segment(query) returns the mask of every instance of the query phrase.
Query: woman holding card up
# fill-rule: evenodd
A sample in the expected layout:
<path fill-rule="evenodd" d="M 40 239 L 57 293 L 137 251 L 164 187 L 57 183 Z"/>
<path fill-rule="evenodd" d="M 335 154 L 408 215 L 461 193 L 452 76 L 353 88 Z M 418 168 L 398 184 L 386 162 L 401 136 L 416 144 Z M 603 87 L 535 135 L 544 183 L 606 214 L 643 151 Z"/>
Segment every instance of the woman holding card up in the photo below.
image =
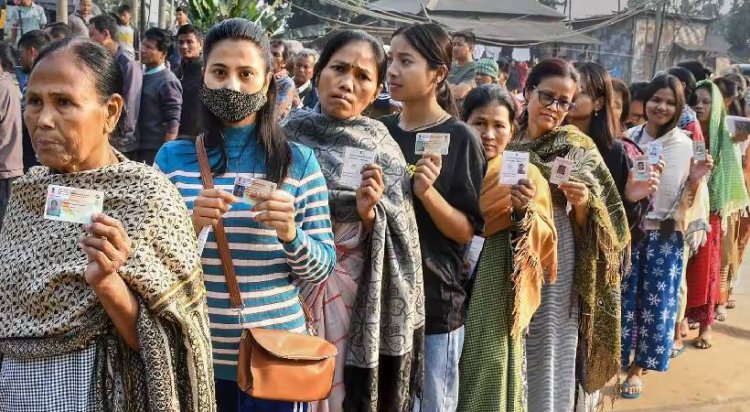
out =
<path fill-rule="evenodd" d="M 480 135 L 488 160 L 488 171 L 483 182 L 480 204 L 485 223 L 484 235 L 486 239 L 479 261 L 466 321 L 466 336 L 460 363 L 461 384 L 458 411 L 526 411 L 526 377 L 524 371 L 526 329 L 540 303 L 542 285 L 545 281 L 554 282 L 557 270 L 557 239 L 552 212 L 552 202 L 548 183 L 534 165 L 521 163 L 527 168 L 528 177 L 513 185 L 499 184 L 503 158 L 502 154 L 515 129 L 516 108 L 514 99 L 508 91 L 498 86 L 485 85 L 472 89 L 463 102 L 462 118 Z"/>
<path fill-rule="evenodd" d="M 388 82 L 392 98 L 403 103 L 403 111 L 399 114 L 385 117 L 381 119 L 399 146 L 409 166 L 423 261 L 426 317 L 425 363 L 430 366 L 425 372 L 424 387 L 417 410 L 455 410 L 458 400 L 458 365 L 464 338 L 465 301 L 466 297 L 464 259 L 466 248 L 476 234 L 481 234 L 484 225 L 479 205 L 479 196 L 486 163 L 479 140 L 471 129 L 458 119 L 458 113 L 447 81 L 452 60 L 452 42 L 445 30 L 436 24 L 416 24 L 397 29 L 391 40 L 392 62 L 388 69 Z"/>
<path fill-rule="evenodd" d="M 594 142 L 573 126 L 561 126 L 564 117 L 571 109 L 578 94 L 579 75 L 571 65 L 559 58 L 541 61 L 531 72 L 524 89 L 527 107 L 509 150 L 530 152 L 530 160 L 546 179 L 559 180 L 552 166 L 565 159 L 573 165 L 569 180 L 551 186 L 555 226 L 558 234 L 557 252 L 558 266 L 556 283 L 543 286 L 541 304 L 530 324 L 527 342 L 529 411 L 573 411 L 577 381 L 587 393 L 593 393 L 605 386 L 619 370 L 620 336 L 619 313 L 619 279 L 628 257 L 629 234 L 626 216 L 615 184 Z M 582 348 L 578 354 L 580 366 L 576 368 L 576 348 Z M 578 344 L 579 333 L 583 342 Z"/>
<path fill-rule="evenodd" d="M 319 335 L 336 344 L 338 351 L 334 389 L 330 397 L 319 403 L 317 410 L 323 412 L 349 411 L 406 410 L 410 405 L 423 370 L 424 292 L 419 238 L 407 165 L 399 147 L 381 122 L 362 116 L 362 112 L 374 101 L 382 89 L 386 71 L 386 55 L 380 42 L 364 31 L 342 31 L 329 40 L 321 55 L 313 77 L 320 97 L 319 106 L 311 111 L 297 110 L 291 112 L 284 125 L 284 131 L 290 139 L 313 149 L 319 162 L 328 187 L 337 257 L 334 271 L 325 284 L 304 286 L 303 294 L 312 310 Z M 389 376 L 384 381 L 377 376 Z M 346 172 L 353 169 L 354 177 Z"/>
<path fill-rule="evenodd" d="M 294 392 L 305 388 L 287 388 L 290 393 L 286 400 L 262 398 L 250 395 L 237 386 L 243 375 L 237 374 L 241 342 L 249 345 L 244 329 L 255 337 L 258 329 L 305 333 L 305 318 L 299 298 L 298 282 L 317 284 L 325 281 L 334 267 L 335 257 L 326 183 L 312 150 L 295 143 L 288 143 L 275 118 L 276 83 L 272 71 L 272 58 L 269 41 L 260 27 L 245 19 L 226 19 L 212 28 L 204 39 L 205 72 L 203 88 L 199 94 L 204 107 L 203 119 L 204 133 L 197 143 L 204 142 L 207 161 L 203 156 L 203 146 L 188 140 L 169 142 L 158 152 L 155 163 L 178 187 L 192 213 L 195 233 L 206 233 L 210 228 L 202 255 L 208 298 L 218 411 L 306 411 L 310 406 L 294 396 Z M 237 178 L 247 188 L 241 200 L 232 195 L 234 183 Z M 203 180 L 200 172 L 201 164 L 205 164 Z M 228 239 L 228 250 L 223 248 L 224 239 Z"/>
<path fill-rule="evenodd" d="M 656 147 L 660 151 L 666 165 L 660 177 L 660 186 L 654 197 L 652 205 L 643 222 L 646 237 L 633 244 L 631 269 L 622 280 L 622 366 L 629 368 L 627 380 L 622 384 L 622 396 L 631 399 L 639 397 L 643 389 L 641 378 L 644 370 L 667 371 L 674 341 L 675 324 L 678 310 L 679 292 L 684 262 L 685 235 L 692 211 L 695 197 L 703 178 L 714 166 L 710 155 L 704 160 L 693 159 L 693 142 L 678 127 L 685 100 L 682 86 L 677 78 L 670 75 L 662 75 L 652 79 L 644 93 L 647 123 L 629 130 L 627 135 L 647 152 Z M 635 360 L 631 355 L 631 350 L 635 351 Z"/>
<path fill-rule="evenodd" d="M 161 174 L 147 166 L 129 161 L 109 145 L 110 139 L 116 139 L 123 119 L 122 75 L 114 57 L 106 49 L 86 39 L 75 38 L 58 41 L 40 53 L 30 75 L 26 97 L 25 119 L 40 166 L 16 180 L 0 237 L 0 410 L 10 412 L 41 410 L 103 411 L 123 410 L 212 411 L 215 406 L 205 290 L 195 238 L 186 207 L 175 187 Z"/>

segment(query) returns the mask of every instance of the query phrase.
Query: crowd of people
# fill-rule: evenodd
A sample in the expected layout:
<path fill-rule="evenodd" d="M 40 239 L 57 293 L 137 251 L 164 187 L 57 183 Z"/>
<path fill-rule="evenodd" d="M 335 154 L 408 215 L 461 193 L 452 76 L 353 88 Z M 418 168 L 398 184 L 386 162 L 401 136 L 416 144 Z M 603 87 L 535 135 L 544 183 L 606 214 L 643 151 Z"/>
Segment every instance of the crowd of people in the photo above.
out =
<path fill-rule="evenodd" d="M 683 355 L 692 332 L 696 349 L 712 348 L 712 323 L 725 320 L 736 303 L 732 292 L 750 233 L 748 140 L 750 101 L 749 80 L 736 73 L 715 75 L 700 62 L 685 62 L 658 73 L 651 81 L 627 84 L 596 63 L 547 58 L 529 66 L 472 57 L 476 39 L 471 32 L 448 33 L 436 23 L 412 24 L 395 30 L 387 47 L 365 31 L 347 30 L 334 34 L 319 52 L 268 38 L 261 28 L 244 19 L 224 19 L 205 33 L 189 23 L 187 9 L 179 9 L 175 27 L 134 33 L 127 4 L 103 15 L 84 0 L 68 23 L 10 25 L 19 37 L 0 45 L 0 411 L 96 411 L 107 410 L 234 411 L 594 411 L 610 396 L 635 399 L 644 391 L 647 371 L 667 372 L 671 361 Z M 286 388 L 286 399 L 270 398 L 239 384 L 247 373 L 242 347 L 253 328 L 317 335 L 337 348 L 330 395 L 315 402 L 293 396 L 301 387 Z M 49 193 L 60 186 L 103 193 L 103 208 L 82 225 L 49 218 Z M 524 158 L 515 184 L 505 184 L 504 160 Z M 270 189 L 248 196 L 241 178 Z M 21 17 L 33 12 L 34 3 L 22 0 Z"/>

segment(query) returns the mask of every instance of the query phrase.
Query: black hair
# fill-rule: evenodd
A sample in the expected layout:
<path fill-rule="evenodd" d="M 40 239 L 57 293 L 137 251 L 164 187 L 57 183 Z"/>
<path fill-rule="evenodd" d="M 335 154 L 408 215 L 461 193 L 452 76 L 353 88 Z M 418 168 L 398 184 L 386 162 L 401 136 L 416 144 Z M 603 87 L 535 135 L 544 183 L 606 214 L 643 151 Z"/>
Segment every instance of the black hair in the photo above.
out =
<path fill-rule="evenodd" d="M 198 28 L 191 24 L 187 24 L 180 27 L 177 32 L 177 36 L 183 35 L 194 34 L 198 41 L 202 41 L 203 37 L 203 36 L 202 32 Z"/>
<path fill-rule="evenodd" d="M 621 127 L 625 125 L 629 116 L 629 108 L 631 96 L 630 97 L 630 92 L 625 82 L 620 79 L 616 78 L 612 78 L 611 80 L 613 92 L 620 95 L 622 103 L 622 110 L 621 114 L 620 119 L 617 119 Z"/>
<path fill-rule="evenodd" d="M 464 30 L 463 31 L 459 31 L 453 34 L 452 39 L 459 37 L 463 38 L 469 46 L 473 46 L 476 45 L 476 37 L 472 30 Z"/>
<path fill-rule="evenodd" d="M 91 19 L 89 24 L 94 27 L 97 31 L 102 32 L 108 31 L 110 36 L 116 43 L 118 40 L 118 24 L 116 20 L 113 16 L 105 14 L 101 14 L 103 15 L 96 16 Z"/>
<path fill-rule="evenodd" d="M 668 70 L 667 73 L 678 78 L 681 82 L 685 84 L 684 89 L 684 94 L 686 102 L 689 102 L 692 98 L 695 90 L 696 84 L 696 80 L 692 73 L 688 69 L 681 67 L 673 67 Z"/>
<path fill-rule="evenodd" d="M 182 13 L 188 14 L 188 7 L 183 5 L 176 7 L 175 12 L 175 14 L 179 12 L 184 12 Z"/>
<path fill-rule="evenodd" d="M 282 59 L 286 62 L 288 62 L 290 58 L 290 52 L 289 48 L 284 40 L 280 39 L 273 39 L 270 43 L 271 47 L 279 46 L 279 45 L 283 46 Z"/>
<path fill-rule="evenodd" d="M 126 12 L 132 14 L 132 9 L 130 4 L 124 3 L 126 4 L 121 4 L 121 5 L 117 7 L 116 12 L 117 14 L 121 14 Z"/>
<path fill-rule="evenodd" d="M 255 131 L 259 145 L 265 155 L 266 169 L 266 179 L 280 185 L 286 176 L 291 163 L 291 149 L 277 121 L 276 114 L 277 87 L 275 77 L 271 75 L 271 79 L 267 93 L 267 102 L 257 113 Z M 272 57 L 268 38 L 260 27 L 248 20 L 240 18 L 229 18 L 213 26 L 207 34 L 204 43 L 204 61 L 208 63 L 213 48 L 220 42 L 226 40 L 242 40 L 251 42 L 258 48 L 265 61 L 266 76 L 272 72 Z M 202 124 L 205 132 L 206 146 L 210 148 L 220 148 L 221 156 L 219 163 L 211 168 L 213 173 L 222 174 L 226 171 L 227 159 L 222 130 L 224 126 L 221 120 L 204 107 Z"/>
<path fill-rule="evenodd" d="M 528 96 L 544 79 L 552 77 L 560 77 L 571 80 L 578 86 L 580 83 L 580 76 L 576 69 L 569 63 L 563 59 L 555 58 L 550 58 L 541 61 L 533 67 L 528 76 L 525 85 L 522 84 L 524 95 Z M 525 110 L 521 118 L 519 130 L 525 129 L 528 125 L 528 110 Z M 575 91 L 574 101 L 578 94 L 578 90 Z"/>
<path fill-rule="evenodd" d="M 677 127 L 681 118 L 685 103 L 685 97 L 682 85 L 678 78 L 668 74 L 656 76 L 648 85 L 644 92 L 644 106 L 660 89 L 669 89 L 675 94 L 675 112 L 672 121 L 661 127 L 657 136 L 652 136 L 655 138 L 661 137 L 671 130 Z M 646 119 L 648 120 L 647 110 L 645 112 Z"/>
<path fill-rule="evenodd" d="M 313 84 L 317 85 L 321 73 L 328 64 L 335 53 L 350 43 L 358 42 L 367 43 L 370 47 L 375 58 L 377 71 L 376 74 L 376 82 L 379 87 L 385 83 L 387 67 L 387 57 L 380 41 L 365 31 L 359 30 L 345 30 L 336 34 L 328 41 L 320 54 L 314 68 L 313 80 Z"/>
<path fill-rule="evenodd" d="M 505 61 L 498 61 L 498 69 L 500 73 L 505 73 L 503 74 L 509 75 L 511 68 L 511 64 Z"/>
<path fill-rule="evenodd" d="M 66 23 L 62 22 L 54 22 L 45 26 L 45 30 L 49 29 L 49 36 L 52 37 L 64 37 L 62 38 L 68 37 L 72 35 L 72 31 L 70 27 Z"/>
<path fill-rule="evenodd" d="M 611 147 L 620 130 L 619 123 L 619 119 L 615 119 L 612 110 L 612 103 L 613 93 L 611 79 L 606 69 L 597 63 L 589 62 L 575 64 L 580 76 L 581 86 L 592 99 L 602 98 L 604 103 L 598 115 L 592 117 L 589 129 L 589 135 L 602 153 Z"/>
<path fill-rule="evenodd" d="M 693 75 L 696 82 L 698 82 L 709 78 L 712 73 L 712 71 L 706 67 L 699 61 L 685 61 L 677 63 L 677 66 L 684 68 L 690 71 Z"/>
<path fill-rule="evenodd" d="M 629 88 L 630 98 L 630 102 L 639 101 L 645 102 L 646 101 L 644 96 L 646 88 L 648 87 L 649 82 L 632 82 Z"/>
<path fill-rule="evenodd" d="M 122 95 L 124 79 L 121 69 L 114 56 L 102 46 L 86 38 L 78 37 L 68 37 L 51 44 L 43 49 L 32 66 L 32 72 L 45 58 L 57 55 L 68 54 L 75 60 L 83 76 L 88 77 L 96 90 L 102 104 L 106 103 L 114 94 Z M 109 137 L 111 141 L 116 140 L 122 133 L 125 121 L 124 108 L 115 128 Z"/>
<path fill-rule="evenodd" d="M 725 76 L 714 79 L 713 82 L 717 87 L 721 93 L 723 98 L 732 100 L 727 109 L 727 114 L 732 115 L 742 115 L 742 106 L 739 100 L 740 94 L 740 85 Z"/>
<path fill-rule="evenodd" d="M 0 68 L 5 72 L 13 72 L 15 64 L 15 60 L 13 52 L 11 45 L 5 42 L 0 42 Z"/>
<path fill-rule="evenodd" d="M 428 67 L 432 70 L 436 70 L 441 67 L 445 67 L 449 74 L 452 61 L 452 42 L 448 34 L 440 25 L 433 23 L 420 23 L 402 27 L 395 31 L 392 37 L 403 36 L 412 47 L 427 61 Z M 454 117 L 459 117 L 458 108 L 448 84 L 447 76 L 437 84 L 436 93 L 437 101 L 441 108 Z"/>
<path fill-rule="evenodd" d="M 505 107 L 508 111 L 511 124 L 515 124 L 516 112 L 516 106 L 515 101 L 508 90 L 498 85 L 490 84 L 479 86 L 471 90 L 463 101 L 461 113 L 461 119 L 466 123 L 474 111 L 480 108 L 488 106 L 493 102 Z"/>
<path fill-rule="evenodd" d="M 50 42 L 50 38 L 41 30 L 32 30 L 22 35 L 18 43 L 18 48 L 33 48 L 39 51 Z"/>
<path fill-rule="evenodd" d="M 145 31 L 142 39 L 149 39 L 154 41 L 156 48 L 161 52 L 167 54 L 169 50 L 172 45 L 172 37 L 171 33 L 166 30 L 157 27 L 153 27 Z"/>

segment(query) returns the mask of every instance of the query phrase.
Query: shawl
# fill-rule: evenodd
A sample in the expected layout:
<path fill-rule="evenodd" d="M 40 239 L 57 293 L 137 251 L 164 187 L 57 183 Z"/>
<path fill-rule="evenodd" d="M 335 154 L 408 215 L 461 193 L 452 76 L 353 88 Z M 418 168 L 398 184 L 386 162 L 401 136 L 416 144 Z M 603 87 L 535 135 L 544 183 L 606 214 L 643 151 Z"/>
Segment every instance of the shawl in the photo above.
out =
<path fill-rule="evenodd" d="M 363 411 L 391 410 L 396 411 L 409 411 L 414 389 L 420 387 L 425 316 L 422 268 L 418 230 L 412 202 L 411 185 L 407 171 L 407 164 L 399 147 L 382 123 L 366 117 L 359 117 L 349 120 L 337 120 L 315 112 L 294 109 L 285 121 L 284 130 L 290 140 L 306 145 L 314 151 L 328 186 L 331 215 L 333 222 L 359 222 L 354 190 L 339 184 L 344 152 L 347 146 L 376 152 L 376 163 L 382 167 L 385 187 L 383 195 L 375 208 L 376 217 L 366 250 L 366 262 L 352 312 L 349 332 L 351 344 L 347 354 L 344 380 L 346 389 L 344 410 Z"/>
<path fill-rule="evenodd" d="M 718 213 L 722 220 L 722 228 L 726 231 L 727 219 L 736 212 L 745 210 L 750 204 L 747 191 L 744 184 L 743 172 L 734 150 L 734 144 L 726 122 L 726 113 L 724 108 L 722 96 L 718 88 L 709 80 L 698 82 L 698 86 L 706 85 L 710 87 L 712 100 L 709 129 L 709 143 L 708 148 L 714 161 L 714 166 L 708 183 L 710 207 L 711 212 Z"/>
<path fill-rule="evenodd" d="M 603 387 L 619 372 L 621 356 L 621 328 L 620 321 L 621 307 L 620 280 L 623 273 L 628 269 L 630 237 L 626 215 L 616 186 L 594 142 L 574 126 L 569 125 L 557 128 L 531 142 L 512 141 L 507 150 L 530 152 L 530 162 L 538 167 L 545 179 L 550 180 L 552 162 L 558 157 L 567 157 L 574 165 L 570 180 L 585 184 L 589 191 L 589 217 L 585 225 L 578 234 L 574 278 L 574 289 L 581 305 L 580 324 L 581 334 L 586 343 L 586 368 L 582 385 L 587 392 L 592 393 Z M 552 191 L 552 199 L 557 203 L 567 203 L 563 193 L 555 187 Z"/>
<path fill-rule="evenodd" d="M 145 165 L 129 161 L 116 152 L 121 163 L 76 173 L 59 174 L 46 167 L 35 167 L 15 182 L 4 224 L 0 233 L 0 356 L 19 358 L 40 358 L 74 352 L 94 344 L 107 356 L 97 356 L 96 391 L 98 410 L 215 411 L 213 374 L 206 294 L 194 231 L 185 204 L 174 186 L 159 172 Z M 84 272 L 89 260 L 77 242 L 86 235 L 83 225 L 45 220 L 43 216 L 48 186 L 52 184 L 100 191 L 104 193 L 103 213 L 121 221 L 132 242 L 132 255 L 118 272 L 138 300 L 140 308 L 136 323 L 140 351 L 131 351 L 118 336 L 94 292 L 85 282 Z"/>
<path fill-rule="evenodd" d="M 519 236 L 515 244 L 513 256 L 513 272 L 511 277 L 514 287 L 513 321 L 510 335 L 517 338 L 521 336 L 528 326 L 532 317 L 541 303 L 541 290 L 546 270 L 549 282 L 554 282 L 557 274 L 557 232 L 554 224 L 551 194 L 548 184 L 537 168 L 531 165 L 528 175 L 536 187 L 536 194 L 527 208 L 526 214 L 519 224 Z M 499 185 L 502 160 L 502 153 L 488 163 L 488 170 L 483 182 L 480 200 L 480 205 L 485 222 L 485 236 L 489 237 L 501 231 L 516 226 L 511 220 L 512 205 L 509 185 Z"/>

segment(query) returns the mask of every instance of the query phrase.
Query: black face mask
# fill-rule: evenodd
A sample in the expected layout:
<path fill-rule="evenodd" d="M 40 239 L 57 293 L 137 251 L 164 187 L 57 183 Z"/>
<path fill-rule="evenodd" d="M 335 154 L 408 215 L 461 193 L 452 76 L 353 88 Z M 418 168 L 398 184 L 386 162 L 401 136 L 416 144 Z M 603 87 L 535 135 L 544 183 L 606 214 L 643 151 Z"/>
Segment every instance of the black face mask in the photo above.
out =
<path fill-rule="evenodd" d="M 238 122 L 245 119 L 254 113 L 258 112 L 267 102 L 266 91 L 262 89 L 255 93 L 249 94 L 223 88 L 219 89 L 209 89 L 204 85 L 200 92 L 200 96 L 201 100 L 208 110 L 223 121 L 231 123 Z"/>

